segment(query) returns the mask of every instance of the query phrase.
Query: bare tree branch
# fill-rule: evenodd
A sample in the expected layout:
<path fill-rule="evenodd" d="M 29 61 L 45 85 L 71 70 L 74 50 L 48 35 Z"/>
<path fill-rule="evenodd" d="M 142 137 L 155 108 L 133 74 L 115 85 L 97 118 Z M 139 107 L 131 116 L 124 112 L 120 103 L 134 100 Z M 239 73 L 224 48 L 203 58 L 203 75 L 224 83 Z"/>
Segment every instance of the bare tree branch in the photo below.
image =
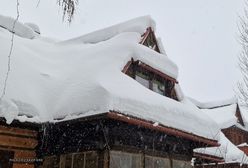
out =
<path fill-rule="evenodd" d="M 17 16 L 13 24 L 12 31 L 11 43 L 10 50 L 8 56 L 8 67 L 4 81 L 4 84 L 0 99 L 0 101 L 2 100 L 6 93 L 7 85 L 8 80 L 11 69 L 11 57 L 13 49 L 14 43 L 15 31 L 15 27 L 20 15 L 19 12 L 19 0 L 16 0 L 16 6 Z"/>
<path fill-rule="evenodd" d="M 239 32 L 239 43 L 240 41 L 242 51 L 241 52 L 239 58 L 239 65 L 242 75 L 242 82 L 241 80 L 238 84 L 238 95 L 243 106 L 248 107 L 248 9 L 248 1 L 246 1 L 244 13 L 244 16 L 238 18 L 240 20 L 238 28 Z"/>
<path fill-rule="evenodd" d="M 65 18 L 66 15 L 67 17 L 67 21 L 70 23 L 72 20 L 75 12 L 76 6 L 77 4 L 78 6 L 78 0 L 57 0 L 57 3 L 60 4 L 58 5 L 62 7 L 63 13 L 63 21 Z"/>

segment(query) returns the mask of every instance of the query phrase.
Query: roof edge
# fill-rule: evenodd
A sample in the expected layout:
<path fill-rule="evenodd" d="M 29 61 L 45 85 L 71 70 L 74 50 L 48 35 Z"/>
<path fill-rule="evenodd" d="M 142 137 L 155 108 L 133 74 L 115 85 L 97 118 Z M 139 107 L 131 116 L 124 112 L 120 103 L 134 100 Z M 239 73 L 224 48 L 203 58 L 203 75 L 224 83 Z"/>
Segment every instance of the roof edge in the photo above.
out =
<path fill-rule="evenodd" d="M 223 162 L 224 162 L 224 158 L 212 155 L 202 153 L 196 152 L 194 152 L 193 155 L 193 157 L 198 157 L 199 158 L 208 160 L 220 163 Z"/>
<path fill-rule="evenodd" d="M 144 127 L 162 132 L 164 132 L 164 133 L 176 136 L 180 136 L 186 139 L 194 141 L 200 143 L 202 143 L 209 147 L 216 147 L 220 146 L 220 145 L 217 140 L 215 140 L 207 138 L 194 134 L 190 133 L 174 128 L 162 125 L 158 125 L 155 123 L 150 121 L 144 120 L 131 116 L 125 115 L 121 113 L 114 111 L 109 111 L 106 116 L 112 119 L 121 121 L 126 122 L 130 124 L 137 125 L 141 125 Z"/>

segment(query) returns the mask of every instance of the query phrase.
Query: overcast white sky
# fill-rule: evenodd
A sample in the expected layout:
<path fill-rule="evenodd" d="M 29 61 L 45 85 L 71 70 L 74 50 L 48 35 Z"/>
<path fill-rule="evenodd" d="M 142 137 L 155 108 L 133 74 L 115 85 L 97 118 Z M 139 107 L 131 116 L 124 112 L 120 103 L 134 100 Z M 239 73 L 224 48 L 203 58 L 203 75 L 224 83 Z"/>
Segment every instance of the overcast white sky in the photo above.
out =
<path fill-rule="evenodd" d="M 238 16 L 243 13 L 244 4 L 244 0 L 155 0 L 157 1 L 146 0 L 79 0 L 79 5 L 77 9 L 75 17 L 71 25 L 62 22 L 62 12 L 56 4 L 57 0 L 40 0 L 40 5 L 36 7 L 38 0 L 20 0 L 20 16 L 19 20 L 23 22 L 33 22 L 39 25 L 42 35 L 62 39 L 66 39 L 77 36 L 133 18 L 144 15 L 151 15 L 156 22 L 157 26 L 157 36 L 161 37 L 168 55 L 179 67 L 179 82 L 185 94 L 201 101 L 209 101 L 225 99 L 233 96 L 235 87 L 237 82 L 240 78 L 238 66 L 238 55 L 240 51 L 238 41 L 238 29 L 237 31 Z M 0 0 L 0 14 L 16 17 L 16 0 Z"/>

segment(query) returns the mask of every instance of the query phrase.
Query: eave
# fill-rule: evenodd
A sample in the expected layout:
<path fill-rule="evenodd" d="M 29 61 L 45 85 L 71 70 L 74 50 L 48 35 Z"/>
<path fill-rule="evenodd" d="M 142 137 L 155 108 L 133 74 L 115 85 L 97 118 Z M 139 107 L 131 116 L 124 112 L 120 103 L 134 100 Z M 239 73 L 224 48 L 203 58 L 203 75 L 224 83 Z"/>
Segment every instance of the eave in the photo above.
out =
<path fill-rule="evenodd" d="M 149 121 L 137 118 L 132 116 L 124 115 L 120 113 L 113 111 L 109 111 L 111 112 L 106 113 L 107 117 L 112 119 L 128 123 L 129 124 L 141 126 L 149 129 L 154 130 L 165 133 L 171 135 L 183 138 L 189 140 L 199 143 L 202 143 L 202 146 L 212 147 L 216 147 L 220 146 L 217 140 L 210 139 L 194 134 L 190 133 L 177 129 L 163 125 L 160 124 L 155 126 L 154 124 L 156 123 Z"/>
<path fill-rule="evenodd" d="M 224 162 L 224 159 L 221 157 L 211 155 L 207 154 L 200 153 L 196 152 L 194 152 L 193 155 L 193 157 L 195 157 L 199 159 L 206 160 L 210 162 L 216 163 L 220 163 Z"/>
<path fill-rule="evenodd" d="M 178 81 L 174 78 L 154 68 L 150 66 L 139 60 L 135 60 L 135 62 L 132 58 L 131 60 L 127 62 L 127 63 L 122 70 L 123 73 L 127 73 L 127 71 L 132 63 L 138 63 L 139 65 L 140 66 L 148 71 L 153 72 L 153 73 L 158 75 L 162 77 L 163 78 L 167 79 L 174 82 L 174 83 L 178 83 Z"/>

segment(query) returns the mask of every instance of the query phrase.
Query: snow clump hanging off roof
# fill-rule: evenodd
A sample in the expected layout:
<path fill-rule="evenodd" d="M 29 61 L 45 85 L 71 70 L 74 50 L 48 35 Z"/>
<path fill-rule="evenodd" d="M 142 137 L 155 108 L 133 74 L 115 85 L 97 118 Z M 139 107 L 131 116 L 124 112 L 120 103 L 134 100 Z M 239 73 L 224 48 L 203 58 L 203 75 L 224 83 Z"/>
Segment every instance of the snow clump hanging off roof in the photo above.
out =
<path fill-rule="evenodd" d="M 122 73 L 122 69 L 130 59 L 139 60 L 176 79 L 178 72 L 177 67 L 168 57 L 140 44 L 141 34 L 145 32 L 147 27 L 153 26 L 154 22 L 150 17 L 142 17 L 94 33 L 64 42 L 53 42 L 45 40 L 40 36 L 32 40 L 19 37 L 15 37 L 15 44 L 11 59 L 11 70 L 8 82 L 6 94 L 0 105 L 0 115 L 6 118 L 9 123 L 14 119 L 22 121 L 39 122 L 54 121 L 59 118 L 70 119 L 105 113 L 111 110 L 119 112 L 123 114 L 143 119 L 181 130 L 211 139 L 218 133 L 219 129 L 215 122 L 210 119 L 199 112 L 197 107 L 181 95 L 181 101 L 177 101 L 158 94 L 144 87 L 132 78 Z M 0 30 L 0 79 L 3 80 L 5 76 L 7 67 L 7 57 L 9 50 L 10 32 L 4 31 Z M 1 81 L 0 90 L 3 86 Z"/>
<path fill-rule="evenodd" d="M 11 32 L 13 32 L 17 35 L 24 38 L 28 38 L 31 39 L 35 37 L 34 31 L 28 26 L 27 26 L 13 18 L 1 15 L 0 16 L 0 27 L 4 28 Z"/>
<path fill-rule="evenodd" d="M 24 24 L 28 26 L 36 33 L 41 34 L 39 26 L 33 23 L 26 23 Z"/>

